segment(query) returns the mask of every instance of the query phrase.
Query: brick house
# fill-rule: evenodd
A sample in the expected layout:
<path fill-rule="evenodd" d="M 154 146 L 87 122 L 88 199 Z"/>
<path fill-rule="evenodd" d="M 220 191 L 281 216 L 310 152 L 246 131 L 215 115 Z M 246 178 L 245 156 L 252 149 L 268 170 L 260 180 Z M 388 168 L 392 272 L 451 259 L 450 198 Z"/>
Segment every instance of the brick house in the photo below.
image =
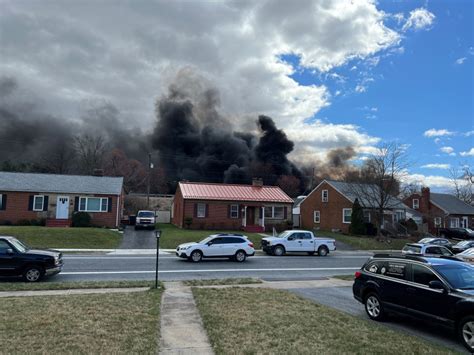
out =
<path fill-rule="evenodd" d="M 300 203 L 300 213 L 301 227 L 305 229 L 338 230 L 348 234 L 351 221 L 352 209 L 355 199 L 358 198 L 359 202 L 363 208 L 365 222 L 370 223 L 377 224 L 376 218 L 377 214 L 377 204 L 368 197 L 369 194 L 357 194 L 358 189 L 367 189 L 376 192 L 378 187 L 374 185 L 353 184 L 338 181 L 324 180 Z M 406 220 L 406 207 L 403 202 L 392 196 L 384 209 L 383 228 L 389 230 L 393 229 L 394 234 L 398 232 L 395 228 L 400 220 Z"/>
<path fill-rule="evenodd" d="M 113 228 L 119 225 L 122 213 L 123 199 L 123 177 L 87 176 L 2 172 L 0 173 L 0 224 L 10 223 L 14 224 L 22 220 L 45 220 L 47 226 L 70 226 L 72 214 L 77 211 L 86 212 L 91 215 L 92 223 L 97 226 L 103 226 Z"/>
<path fill-rule="evenodd" d="M 172 223 L 181 228 L 186 227 L 185 220 L 189 216 L 192 220 L 191 229 L 213 229 L 244 230 L 248 232 L 261 232 L 272 229 L 274 225 L 280 224 L 291 218 L 291 212 L 293 200 L 278 187 L 274 186 L 263 186 L 262 180 L 254 180 L 253 185 L 179 182 L 172 207 Z"/>
<path fill-rule="evenodd" d="M 420 193 L 415 193 L 411 195 L 404 200 L 405 204 L 411 208 L 418 211 L 423 215 L 424 223 L 427 224 L 429 232 L 436 235 L 439 228 L 474 228 L 474 207 L 464 202 L 451 194 L 436 193 L 432 193 L 428 187 L 423 187 Z"/>

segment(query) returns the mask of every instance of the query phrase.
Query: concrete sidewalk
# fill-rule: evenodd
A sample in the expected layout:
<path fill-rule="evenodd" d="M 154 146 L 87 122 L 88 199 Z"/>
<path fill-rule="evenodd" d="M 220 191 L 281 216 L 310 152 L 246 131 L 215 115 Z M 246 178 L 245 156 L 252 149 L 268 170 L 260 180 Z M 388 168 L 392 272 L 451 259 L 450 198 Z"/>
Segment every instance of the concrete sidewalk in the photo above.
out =
<path fill-rule="evenodd" d="M 160 354 L 214 354 L 206 333 L 191 290 L 191 287 L 185 286 L 180 282 L 164 282 L 165 289 L 162 300 L 160 317 L 161 319 L 161 327 Z"/>
<path fill-rule="evenodd" d="M 106 288 L 76 289 L 54 290 L 46 290 L 24 291 L 4 291 L 0 292 L 0 298 L 11 297 L 18 297 L 41 296 L 73 295 L 97 294 L 114 293 L 122 293 L 141 292 L 146 291 L 150 289 L 149 287 L 132 287 L 128 288 Z"/>

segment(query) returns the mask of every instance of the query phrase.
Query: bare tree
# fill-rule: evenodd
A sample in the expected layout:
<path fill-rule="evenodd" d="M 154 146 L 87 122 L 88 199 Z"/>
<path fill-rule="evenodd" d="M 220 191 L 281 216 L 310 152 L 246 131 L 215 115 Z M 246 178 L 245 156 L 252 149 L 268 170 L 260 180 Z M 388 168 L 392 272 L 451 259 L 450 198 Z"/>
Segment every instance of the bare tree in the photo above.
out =
<path fill-rule="evenodd" d="M 359 183 L 351 183 L 351 193 L 357 197 L 361 205 L 366 208 L 372 208 L 376 210 L 376 220 L 379 234 L 384 221 L 384 211 L 398 206 L 400 202 L 396 197 L 400 192 L 400 183 L 406 174 L 407 169 L 409 165 L 406 153 L 405 147 L 395 143 L 386 143 L 377 148 L 375 152 L 367 159 L 361 169 Z"/>
<path fill-rule="evenodd" d="M 75 148 L 79 163 L 79 168 L 81 173 L 90 174 L 94 173 L 94 169 L 98 169 L 102 167 L 102 163 L 103 159 L 105 153 L 106 145 L 102 136 L 94 136 L 87 134 L 75 137 L 74 144 L 75 142 Z"/>
<path fill-rule="evenodd" d="M 455 167 L 451 168 L 449 173 L 451 182 L 453 186 L 452 191 L 453 195 L 454 195 L 461 200 L 469 204 L 473 203 L 473 196 L 472 198 L 474 179 L 473 173 L 469 165 L 461 164 L 461 168 Z"/>
<path fill-rule="evenodd" d="M 140 162 L 134 159 L 131 159 L 126 156 L 124 152 L 118 149 L 114 149 L 105 155 L 103 167 L 105 174 L 109 176 L 122 176 L 124 179 L 124 187 L 126 192 L 141 192 L 145 191 L 148 174 L 144 165 Z"/>

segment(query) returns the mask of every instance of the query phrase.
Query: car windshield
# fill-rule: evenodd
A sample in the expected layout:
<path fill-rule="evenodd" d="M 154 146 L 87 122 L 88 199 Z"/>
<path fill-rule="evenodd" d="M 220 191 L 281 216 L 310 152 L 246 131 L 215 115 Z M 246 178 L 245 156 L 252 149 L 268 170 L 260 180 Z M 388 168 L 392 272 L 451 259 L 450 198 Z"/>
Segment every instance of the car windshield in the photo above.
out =
<path fill-rule="evenodd" d="M 433 267 L 438 273 L 442 275 L 444 279 L 450 283 L 453 288 L 463 290 L 474 289 L 474 266 L 464 263 L 458 262 L 460 263 L 445 265 L 437 265 Z"/>
<path fill-rule="evenodd" d="M 458 243 L 458 244 L 456 245 L 461 247 L 469 245 L 470 241 L 462 241 Z"/>
<path fill-rule="evenodd" d="M 421 246 L 411 245 L 405 245 L 402 250 L 403 252 L 410 253 L 421 253 Z"/>
<path fill-rule="evenodd" d="M 293 232 L 289 231 L 285 231 L 279 234 L 278 235 L 277 237 L 280 238 L 285 238 L 291 234 Z"/>
<path fill-rule="evenodd" d="M 424 238 L 420 240 L 419 243 L 429 243 L 434 240 L 431 238 Z"/>
<path fill-rule="evenodd" d="M 456 255 L 465 256 L 470 256 L 474 255 L 474 248 L 470 248 L 466 250 L 459 254 Z"/>
<path fill-rule="evenodd" d="M 466 228 L 466 231 L 469 233 L 474 233 L 474 231 L 472 229 Z"/>
<path fill-rule="evenodd" d="M 137 216 L 140 217 L 154 217 L 154 213 L 152 212 L 146 211 L 143 211 L 139 212 Z"/>
<path fill-rule="evenodd" d="M 18 240 L 16 239 L 11 239 L 10 242 L 18 251 L 22 253 L 26 252 L 29 248 L 24 244 Z"/>
<path fill-rule="evenodd" d="M 199 242 L 201 244 L 205 244 L 214 238 L 215 237 L 209 236 Z"/>

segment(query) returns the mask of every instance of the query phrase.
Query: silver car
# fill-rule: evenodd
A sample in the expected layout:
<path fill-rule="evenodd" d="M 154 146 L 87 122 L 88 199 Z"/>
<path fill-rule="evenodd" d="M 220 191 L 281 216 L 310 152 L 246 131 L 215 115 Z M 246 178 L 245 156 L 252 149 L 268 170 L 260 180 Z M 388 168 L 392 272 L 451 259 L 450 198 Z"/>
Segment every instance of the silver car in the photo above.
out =
<path fill-rule="evenodd" d="M 404 246 L 402 250 L 402 254 L 409 254 L 427 256 L 455 256 L 450 250 L 445 247 L 436 245 L 429 244 L 415 243 L 409 243 Z"/>

